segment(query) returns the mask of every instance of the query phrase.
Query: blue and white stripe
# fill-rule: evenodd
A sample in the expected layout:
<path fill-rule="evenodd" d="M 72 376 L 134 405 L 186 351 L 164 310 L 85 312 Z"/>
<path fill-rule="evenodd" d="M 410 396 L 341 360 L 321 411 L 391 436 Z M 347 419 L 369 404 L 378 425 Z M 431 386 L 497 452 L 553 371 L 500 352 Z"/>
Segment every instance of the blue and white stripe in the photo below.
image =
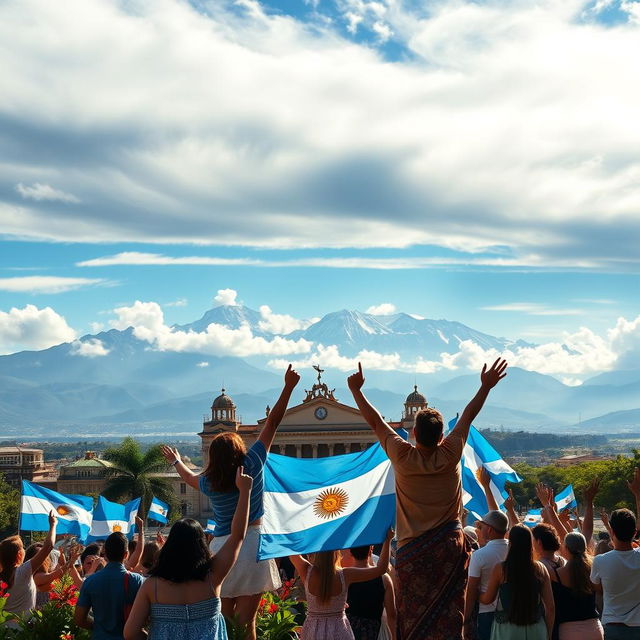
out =
<path fill-rule="evenodd" d="M 124 504 L 112 502 L 99 495 L 98 503 L 94 509 L 92 525 L 88 541 L 92 541 L 98 539 L 103 539 L 115 532 L 120 532 L 131 538 L 136 531 L 135 522 L 141 499 L 138 498 Z"/>
<path fill-rule="evenodd" d="M 377 444 L 362 452 L 317 459 L 299 459 L 273 454 L 268 455 L 265 471 L 264 514 L 258 555 L 260 559 L 346 548 L 382 542 L 395 518 L 395 485 L 391 463 L 378 443 Z M 342 507 L 332 513 L 322 506 L 322 498 L 328 495 L 341 496 Z"/>
<path fill-rule="evenodd" d="M 147 516 L 148 518 L 156 521 L 162 524 L 168 524 L 168 519 L 169 505 L 155 497 L 153 497 Z"/>
<path fill-rule="evenodd" d="M 568 486 L 555 496 L 555 503 L 559 512 L 566 509 L 570 509 L 577 508 L 577 502 L 572 484 L 568 485 Z"/>

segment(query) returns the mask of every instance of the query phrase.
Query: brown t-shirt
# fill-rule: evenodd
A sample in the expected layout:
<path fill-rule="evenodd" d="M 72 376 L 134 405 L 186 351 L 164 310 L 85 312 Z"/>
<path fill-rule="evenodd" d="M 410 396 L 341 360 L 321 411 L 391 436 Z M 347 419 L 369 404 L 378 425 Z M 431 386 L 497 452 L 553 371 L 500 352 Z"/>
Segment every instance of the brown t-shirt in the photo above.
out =
<path fill-rule="evenodd" d="M 462 490 L 460 462 L 464 446 L 464 439 L 454 430 L 443 440 L 441 444 L 430 451 L 419 449 L 396 434 L 388 434 L 381 443 L 393 466 L 395 476 L 397 512 L 396 523 L 398 546 L 402 546 L 427 531 L 459 518 L 462 506 Z"/>

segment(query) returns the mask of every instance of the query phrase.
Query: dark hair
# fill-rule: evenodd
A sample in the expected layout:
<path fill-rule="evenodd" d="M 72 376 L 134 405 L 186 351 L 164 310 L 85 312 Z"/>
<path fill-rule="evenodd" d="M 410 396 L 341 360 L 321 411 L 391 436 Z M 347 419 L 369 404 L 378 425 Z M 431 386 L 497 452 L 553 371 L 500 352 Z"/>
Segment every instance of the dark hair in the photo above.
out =
<path fill-rule="evenodd" d="M 444 426 L 442 414 L 438 411 L 432 408 L 426 408 L 419 411 L 415 414 L 414 431 L 416 442 L 426 447 L 432 447 L 437 445 L 443 433 Z"/>
<path fill-rule="evenodd" d="M 82 552 L 80 559 L 83 565 L 88 556 L 96 556 L 100 555 L 101 547 L 99 544 L 94 543 L 86 546 Z"/>
<path fill-rule="evenodd" d="M 634 513 L 628 509 L 625 508 L 614 510 L 609 519 L 610 526 L 616 538 L 622 542 L 631 542 L 636 534 L 636 519 Z"/>
<path fill-rule="evenodd" d="M 360 546 L 358 547 L 354 547 L 350 549 L 351 555 L 357 560 L 365 560 L 367 559 L 372 548 L 371 546 Z"/>
<path fill-rule="evenodd" d="M 128 541 L 125 535 L 121 532 L 114 532 L 109 535 L 104 544 L 104 550 L 107 560 L 113 562 L 122 562 L 127 554 L 128 546 Z"/>
<path fill-rule="evenodd" d="M 518 524 L 511 528 L 509 535 L 509 549 L 507 557 L 503 564 L 504 582 L 509 584 L 511 597 L 507 609 L 508 622 L 517 625 L 524 626 L 534 624 L 539 617 L 542 580 L 540 568 L 533 558 L 533 538 L 530 529 L 524 525 Z"/>
<path fill-rule="evenodd" d="M 204 580 L 211 569 L 211 554 L 208 549 L 202 527 L 196 520 L 185 518 L 174 523 L 165 543 L 158 553 L 156 562 L 149 572 L 150 576 L 159 577 L 175 583 L 182 583 L 194 580 Z"/>
<path fill-rule="evenodd" d="M 0 542 L 0 581 L 7 583 L 9 589 L 13 586 L 17 561 L 19 554 L 24 548 L 21 538 L 17 535 L 6 538 Z"/>
<path fill-rule="evenodd" d="M 160 547 L 157 542 L 150 541 L 152 542 L 147 542 L 144 546 L 140 561 L 140 563 L 144 568 L 148 570 L 152 568 L 155 563 Z"/>
<path fill-rule="evenodd" d="M 243 464 L 246 453 L 246 447 L 241 437 L 235 432 L 217 434 L 212 440 L 209 449 L 209 462 L 204 474 L 212 490 L 220 492 L 229 492 L 235 490 L 235 479 L 237 468 Z"/>
<path fill-rule="evenodd" d="M 569 583 L 570 587 L 575 594 L 579 596 L 585 596 L 593 593 L 593 587 L 590 579 L 591 567 L 591 560 L 587 553 L 587 545 L 586 540 L 582 534 L 577 532 L 570 532 L 565 537 L 564 544 L 570 556 L 567 562 L 567 569 L 569 576 Z"/>
<path fill-rule="evenodd" d="M 24 562 L 31 559 L 39 552 L 42 547 L 42 543 L 33 543 L 26 549 L 25 553 Z M 51 565 L 51 557 L 52 556 L 48 555 L 37 570 L 33 573 L 39 573 L 41 572 L 48 573 L 50 569 Z"/>
<path fill-rule="evenodd" d="M 538 523 L 532 530 L 533 538 L 539 542 L 544 550 L 555 552 L 560 548 L 560 540 L 554 527 L 553 527 L 547 523 Z"/>

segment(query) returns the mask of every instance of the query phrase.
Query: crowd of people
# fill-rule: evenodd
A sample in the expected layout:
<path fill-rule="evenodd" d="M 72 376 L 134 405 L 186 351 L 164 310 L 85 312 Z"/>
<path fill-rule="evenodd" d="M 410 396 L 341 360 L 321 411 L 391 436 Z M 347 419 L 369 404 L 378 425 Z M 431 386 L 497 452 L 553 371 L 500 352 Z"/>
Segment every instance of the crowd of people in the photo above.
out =
<path fill-rule="evenodd" d="M 486 471 L 479 479 L 485 490 L 489 511 L 465 527 L 460 462 L 472 422 L 480 412 L 490 392 L 506 375 L 507 362 L 499 360 L 481 371 L 479 389 L 446 437 L 441 413 L 429 408 L 416 413 L 412 443 L 397 434 L 363 395 L 364 376 L 361 368 L 347 379 L 356 404 L 391 461 L 396 483 L 396 525 L 381 545 L 329 550 L 274 560 L 257 561 L 260 527 L 263 514 L 263 467 L 299 375 L 289 365 L 281 395 L 266 420 L 258 441 L 248 451 L 237 433 L 221 433 L 211 441 L 207 469 L 198 476 L 183 464 L 178 450 L 163 446 L 163 455 L 185 481 L 209 496 L 216 525 L 210 537 L 196 520 L 185 518 L 174 523 L 167 536 L 146 540 L 143 520 L 138 520 L 139 533 L 134 543 L 117 531 L 100 543 L 67 547 L 66 554 L 55 546 L 57 517 L 51 512 L 49 530 L 43 541 L 26 549 L 18 535 L 0 541 L 0 579 L 8 593 L 4 611 L 24 613 L 44 605 L 53 582 L 67 574 L 79 590 L 74 619 L 79 627 L 91 629 L 94 640 L 226 640 L 229 621 L 249 640 L 256 640 L 256 619 L 263 593 L 280 589 L 282 575 L 292 572 L 299 582 L 298 599 L 307 603 L 298 636 L 308 640 L 640 640 L 640 553 L 636 515 L 623 507 L 603 516 L 604 530 L 594 539 L 593 503 L 598 491 L 597 479 L 586 489 L 583 518 L 557 510 L 552 489 L 540 484 L 536 489 L 542 508 L 542 522 L 531 529 L 519 521 L 512 496 L 498 509 Z M 636 471 L 628 486 L 640 515 L 640 468 Z"/>

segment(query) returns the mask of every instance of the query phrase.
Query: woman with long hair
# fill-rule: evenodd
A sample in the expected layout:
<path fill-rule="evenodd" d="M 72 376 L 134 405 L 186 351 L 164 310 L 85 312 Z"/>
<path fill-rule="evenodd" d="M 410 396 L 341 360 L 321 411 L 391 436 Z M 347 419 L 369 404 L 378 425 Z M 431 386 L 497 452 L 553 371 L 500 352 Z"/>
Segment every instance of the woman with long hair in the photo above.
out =
<path fill-rule="evenodd" d="M 604 636 L 603 628 L 598 617 L 596 606 L 596 595 L 590 578 L 591 568 L 591 558 L 588 554 L 586 540 L 582 534 L 577 532 L 567 534 L 561 547 L 561 552 L 568 563 L 556 570 L 552 577 L 556 611 L 556 621 L 559 631 L 559 640 L 602 640 Z"/>
<path fill-rule="evenodd" d="M 505 562 L 497 565 L 493 571 L 486 591 L 479 596 L 480 603 L 491 604 L 498 598 L 498 604 L 492 629 L 491 640 L 549 640 L 553 628 L 555 609 L 550 579 L 544 564 L 534 560 L 531 530 L 525 526 L 520 524 L 511 528 L 509 535 L 509 550 Z"/>
<path fill-rule="evenodd" d="M 238 502 L 232 521 L 230 535 L 215 557 L 210 553 L 202 526 L 193 519 L 182 519 L 173 524 L 165 544 L 159 551 L 155 563 L 137 594 L 131 611 L 124 628 L 125 640 L 196 640 L 227 640 L 226 626 L 221 612 L 220 599 L 221 584 L 234 564 L 247 531 L 251 490 L 253 480 L 239 467 L 236 473 L 236 486 L 238 490 Z M 144 630 L 148 623 L 148 636 Z"/>
<path fill-rule="evenodd" d="M 47 559 L 54 545 L 57 522 L 57 517 L 53 511 L 49 515 L 49 530 L 41 546 L 30 559 L 25 561 L 25 550 L 20 536 L 13 536 L 6 538 L 0 542 L 0 581 L 6 583 L 9 596 L 5 605 L 5 611 L 20 614 L 35 608 L 37 590 L 34 575 Z"/>
<path fill-rule="evenodd" d="M 372 580 L 385 574 L 389 567 L 390 541 L 394 534 L 390 531 L 383 546 L 376 566 L 363 568 L 351 567 L 342 569 L 340 563 L 340 551 L 327 551 L 310 554 L 308 560 L 299 555 L 289 556 L 305 587 L 308 606 L 307 615 L 301 633 L 301 640 L 354 640 L 354 635 L 345 614 L 345 608 L 350 584 Z"/>
<path fill-rule="evenodd" d="M 71 568 L 79 556 L 79 546 L 71 548 L 69 560 L 65 560 L 64 556 L 60 553 L 57 558 L 51 558 L 56 552 L 50 553 L 38 569 L 34 572 L 33 577 L 37 589 L 36 598 L 36 608 L 40 608 L 46 604 L 50 598 L 50 592 L 54 581 L 63 577 Z M 42 547 L 42 543 L 34 543 L 26 549 L 24 561 L 28 561 L 35 557 Z M 54 559 L 56 563 L 54 566 Z"/>
<path fill-rule="evenodd" d="M 258 439 L 248 451 L 241 437 L 236 432 L 223 432 L 213 438 L 210 445 L 208 466 L 201 475 L 195 474 L 183 464 L 176 449 L 165 446 L 161 449 L 166 460 L 175 467 L 183 481 L 204 493 L 210 500 L 215 524 L 214 537 L 210 544 L 211 553 L 218 553 L 226 543 L 230 534 L 232 518 L 238 501 L 238 493 L 234 486 L 234 478 L 237 470 L 241 465 L 253 479 L 253 487 L 251 495 L 248 531 L 237 561 L 222 587 L 222 611 L 226 618 L 233 618 L 246 628 L 246 640 L 256 640 L 255 623 L 258 607 L 263 592 L 277 589 L 281 584 L 275 560 L 257 561 L 260 526 L 263 513 L 263 468 L 278 427 L 284 414 L 292 392 L 301 377 L 289 366 L 284 377 L 284 387 L 278 400 L 268 415 Z"/>

